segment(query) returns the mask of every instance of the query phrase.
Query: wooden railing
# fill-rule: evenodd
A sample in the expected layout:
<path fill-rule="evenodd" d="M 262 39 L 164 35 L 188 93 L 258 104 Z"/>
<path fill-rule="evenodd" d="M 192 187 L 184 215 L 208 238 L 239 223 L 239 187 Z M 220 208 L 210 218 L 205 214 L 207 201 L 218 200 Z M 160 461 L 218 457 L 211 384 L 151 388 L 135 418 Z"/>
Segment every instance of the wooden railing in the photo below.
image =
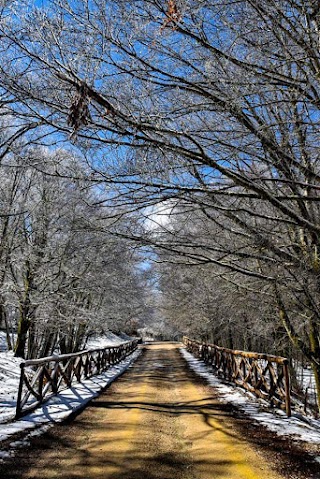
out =
<path fill-rule="evenodd" d="M 288 359 L 282 357 L 258 353 L 239 351 L 224 348 L 211 344 L 203 343 L 184 337 L 183 340 L 187 350 L 213 368 L 218 375 L 244 388 L 259 397 L 267 401 L 272 405 L 285 409 L 289 418 L 291 415 L 290 378 L 288 363 Z"/>
<path fill-rule="evenodd" d="M 134 351 L 137 347 L 138 343 L 138 339 L 117 346 L 100 349 L 90 350 L 86 350 L 78 353 L 59 355 L 33 360 L 28 360 L 20 363 L 21 371 L 16 410 L 16 419 L 21 417 L 33 410 L 50 398 L 53 395 L 64 389 L 69 387 L 74 383 L 106 371 L 110 367 L 116 364 Z"/>

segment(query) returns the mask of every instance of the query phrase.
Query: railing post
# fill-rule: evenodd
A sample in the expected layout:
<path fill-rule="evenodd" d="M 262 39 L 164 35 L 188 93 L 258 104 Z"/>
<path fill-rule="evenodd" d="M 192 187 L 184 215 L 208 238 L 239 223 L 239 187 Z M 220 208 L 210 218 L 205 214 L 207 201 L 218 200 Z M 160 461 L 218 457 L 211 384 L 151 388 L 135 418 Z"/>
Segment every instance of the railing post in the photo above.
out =
<path fill-rule="evenodd" d="M 58 361 L 56 362 L 55 362 L 50 375 L 51 379 L 51 384 L 52 392 L 55 394 L 57 394 L 58 390 L 58 369 L 59 365 Z M 41 401 L 42 403 L 44 398 L 42 396 Z"/>
<path fill-rule="evenodd" d="M 97 355 L 97 362 L 96 369 L 97 367 L 96 374 L 100 374 L 102 370 L 102 353 L 100 350 Z"/>
<path fill-rule="evenodd" d="M 20 376 L 18 392 L 16 407 L 16 412 L 15 417 L 17 420 L 20 416 L 21 418 L 21 403 L 23 386 L 24 376 L 24 370 L 25 364 L 23 361 L 20 365 Z"/>
<path fill-rule="evenodd" d="M 285 404 L 287 416 L 290 417 L 291 415 L 291 399 L 290 392 L 291 392 L 289 367 L 288 360 L 285 360 L 283 364 L 283 368 L 285 385 Z"/>
<path fill-rule="evenodd" d="M 39 376 L 38 389 L 39 396 L 41 397 L 41 402 L 42 400 L 43 389 L 44 373 L 44 366 Z"/>
<path fill-rule="evenodd" d="M 84 363 L 84 378 L 86 379 L 88 377 L 89 365 L 89 354 L 88 352 L 81 356 L 85 358 Z M 80 381 L 78 382 L 81 382 L 81 378 Z"/>

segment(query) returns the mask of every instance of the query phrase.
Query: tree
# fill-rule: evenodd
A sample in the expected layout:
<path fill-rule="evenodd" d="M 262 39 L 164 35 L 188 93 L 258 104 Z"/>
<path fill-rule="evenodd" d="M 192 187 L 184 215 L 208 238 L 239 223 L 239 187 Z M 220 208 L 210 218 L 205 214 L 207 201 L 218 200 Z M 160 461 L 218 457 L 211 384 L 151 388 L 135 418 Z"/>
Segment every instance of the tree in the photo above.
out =
<path fill-rule="evenodd" d="M 54 138 L 76 141 L 83 150 L 92 170 L 91 180 L 117 186 L 118 195 L 106 195 L 105 203 L 128 205 L 134 210 L 170 200 L 181 202 L 201 209 L 208 222 L 212 222 L 230 234 L 232 249 L 203 243 L 196 249 L 175 240 L 170 246 L 149 235 L 144 241 L 168 248 L 193 262 L 208 262 L 220 268 L 264 281 L 271 286 L 282 324 L 291 340 L 312 363 L 320 392 L 319 284 L 319 156 L 319 12 L 313 1 L 285 0 L 242 0 L 238 2 L 196 1 L 142 1 L 62 2 L 54 0 L 43 8 L 18 0 L 8 5 L 14 15 L 2 27 L 3 44 L 1 73 L 3 88 L 13 100 L 17 119 L 44 123 Z"/>
<path fill-rule="evenodd" d="M 89 333 L 105 331 L 110 327 L 129 328 L 124 321 L 142 312 L 143 280 L 137 266 L 140 260 L 125 241 L 106 233 L 110 221 L 98 205 L 95 209 L 87 204 L 94 202 L 95 194 L 87 183 L 58 177 L 52 174 L 57 164 L 63 162 L 68 169 L 81 171 L 79 160 L 69 152 L 56 150 L 52 152 L 45 148 L 23 147 L 16 145 L 16 149 L 6 156 L 0 168 L 1 186 L 2 191 L 0 224 L 1 228 L 0 280 L 1 312 L 10 343 L 10 332 L 16 331 L 17 335 L 14 350 L 17 356 L 30 358 L 48 355 L 58 349 L 64 353 L 73 352 L 83 348 Z M 46 172 L 39 172 L 34 167 L 40 161 Z"/>
<path fill-rule="evenodd" d="M 241 249 L 241 239 L 238 234 L 234 237 L 227 232 L 227 223 L 220 229 L 212 222 L 208 222 L 202 212 L 195 210 L 184 212 L 180 208 L 180 213 L 172 216 L 167 224 L 167 231 L 163 231 L 163 227 L 157 229 L 157 235 L 162 235 L 162 243 L 172 244 L 174 235 L 176 242 L 176 249 L 181 248 L 180 243 L 188 244 L 189 256 L 179 255 L 175 252 L 159 250 L 153 267 L 158 278 L 158 287 L 163 315 L 170 320 L 181 333 L 233 349 L 264 351 L 279 355 L 288 355 L 289 349 L 288 340 L 279 324 L 275 320 L 275 303 L 271 285 L 259 278 L 247 277 L 234 271 L 227 271 L 222 267 L 217 266 L 213 269 L 210 260 L 211 251 L 219 246 L 221 255 L 228 256 L 235 248 L 234 240 Z M 242 251 L 247 250 L 246 257 L 241 260 L 242 267 L 251 267 L 254 250 L 243 244 Z M 189 259 L 194 253 L 194 260 Z M 181 251 L 185 252 L 186 246 Z"/>

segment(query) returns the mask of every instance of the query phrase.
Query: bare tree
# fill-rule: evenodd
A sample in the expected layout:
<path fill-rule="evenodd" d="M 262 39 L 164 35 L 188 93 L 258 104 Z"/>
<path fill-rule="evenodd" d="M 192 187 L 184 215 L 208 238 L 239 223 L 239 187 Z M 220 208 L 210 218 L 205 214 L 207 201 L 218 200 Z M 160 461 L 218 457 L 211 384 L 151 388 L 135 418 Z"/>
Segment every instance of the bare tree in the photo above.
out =
<path fill-rule="evenodd" d="M 319 13 L 313 1 L 283 0 L 245 0 L 237 2 L 197 1 L 117 1 L 87 2 L 54 0 L 42 8 L 19 0 L 7 4 L 13 14 L 0 28 L 3 39 L 1 73 L 3 89 L 13 100 L 16 117 L 21 122 L 41 122 L 52 141 L 74 141 L 81 148 L 91 169 L 91 181 L 115 186 L 115 195 L 107 194 L 101 201 L 130 206 L 131 210 L 151 206 L 163 201 L 182 201 L 201 209 L 208 222 L 212 222 L 229 233 L 232 240 L 228 251 L 218 241 L 210 245 L 201 239 L 200 247 L 192 248 L 184 241 L 159 244 L 194 262 L 209 262 L 218 267 L 264 281 L 271 286 L 281 321 L 293 343 L 303 351 L 313 367 L 320 392 L 319 284 L 319 96 Z M 144 243 L 159 243 L 159 239 L 149 235 Z M 239 248 L 234 238 L 241 238 Z"/>
<path fill-rule="evenodd" d="M 110 222 L 99 206 L 89 206 L 97 196 L 86 183 L 58 177 L 52 173 L 57 164 L 64 163 L 64 168 L 81 171 L 82 167 L 75 156 L 67 151 L 51 151 L 46 148 L 19 148 L 17 144 L 15 150 L 8 154 L 0 168 L 1 187 L 0 224 L 1 228 L 0 275 L 1 313 L 6 328 L 9 344 L 20 357 L 46 356 L 59 347 L 62 352 L 76 351 L 84 346 L 89 333 L 105 331 L 109 328 L 132 329 L 126 322 L 138 317 L 143 309 L 143 280 L 137 265 L 140 260 L 126 241 L 108 233 Z M 14 345 L 10 342 L 12 330 L 16 332 L 17 338 Z M 40 161 L 46 172 L 39 172 L 35 168 Z"/>

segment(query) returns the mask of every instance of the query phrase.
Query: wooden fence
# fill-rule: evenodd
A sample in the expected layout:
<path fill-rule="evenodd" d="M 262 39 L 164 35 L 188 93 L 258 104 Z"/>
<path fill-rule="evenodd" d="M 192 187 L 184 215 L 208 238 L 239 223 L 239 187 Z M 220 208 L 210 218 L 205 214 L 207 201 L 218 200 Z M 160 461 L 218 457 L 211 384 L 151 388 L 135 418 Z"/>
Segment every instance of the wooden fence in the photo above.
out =
<path fill-rule="evenodd" d="M 183 340 L 187 350 L 213 368 L 218 375 L 244 388 L 259 397 L 267 401 L 272 405 L 285 409 L 289 418 L 291 415 L 291 408 L 289 363 L 288 359 L 282 357 L 264 354 L 250 352 L 238 351 L 220 347 L 212 344 L 203 343 L 184 337 Z"/>
<path fill-rule="evenodd" d="M 138 339 L 117 346 L 100 349 L 82 351 L 77 353 L 54 356 L 32 360 L 25 361 L 20 364 L 21 370 L 16 410 L 16 419 L 21 417 L 33 410 L 50 398 L 52 395 L 56 394 L 63 389 L 68 388 L 74 383 L 101 373 L 113 365 L 119 362 L 134 351 L 137 347 L 138 343 Z"/>

